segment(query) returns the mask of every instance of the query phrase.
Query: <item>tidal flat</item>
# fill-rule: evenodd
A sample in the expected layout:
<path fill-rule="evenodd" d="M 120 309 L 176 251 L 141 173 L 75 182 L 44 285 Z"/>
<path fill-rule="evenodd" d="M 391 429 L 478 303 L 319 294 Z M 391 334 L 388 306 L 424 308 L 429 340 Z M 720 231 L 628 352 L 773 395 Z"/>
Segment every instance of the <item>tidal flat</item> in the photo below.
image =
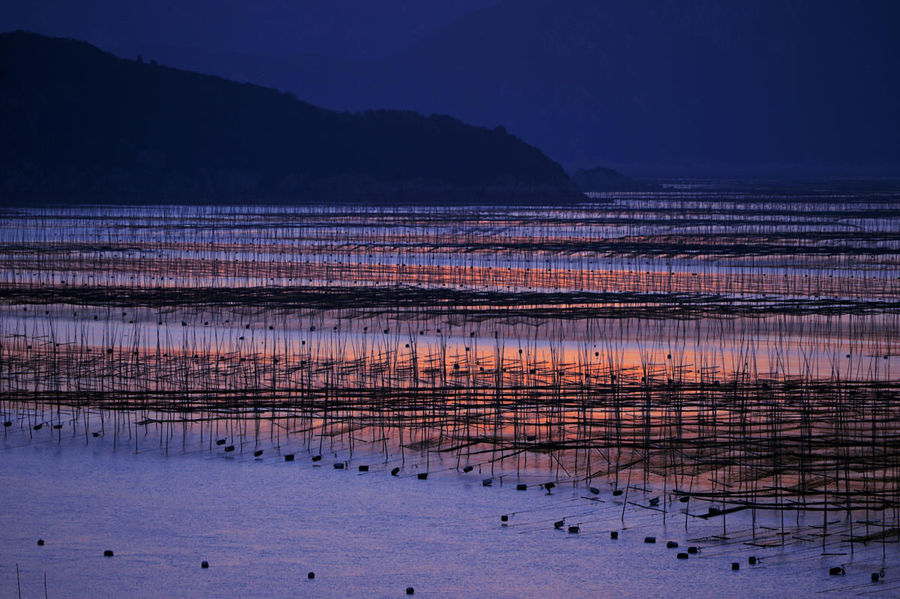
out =
<path fill-rule="evenodd" d="M 578 207 L 95 207 L 6 210 L 0 230 L 0 392 L 3 555 L 0 588 L 30 596 L 58 596 L 199 596 L 233 591 L 240 596 L 398 596 L 409 587 L 426 596 L 651 596 L 672 588 L 694 596 L 895 594 L 900 534 L 900 194 L 893 190 L 716 190 L 678 185 L 664 191 L 600 195 Z"/>

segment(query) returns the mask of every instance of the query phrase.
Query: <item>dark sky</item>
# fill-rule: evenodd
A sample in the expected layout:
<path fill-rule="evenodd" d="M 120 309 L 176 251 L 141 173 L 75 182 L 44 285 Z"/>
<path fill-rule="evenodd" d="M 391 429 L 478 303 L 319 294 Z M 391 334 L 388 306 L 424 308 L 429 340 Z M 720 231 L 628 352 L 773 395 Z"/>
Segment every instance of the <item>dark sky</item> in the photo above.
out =
<path fill-rule="evenodd" d="M 188 0 L 149 2 L 118 0 L 31 0 L 0 6 L 0 31 L 20 28 L 46 34 L 83 39 L 113 53 L 274 87 L 330 109 L 355 110 L 386 107 L 449 114 L 476 125 L 505 127 L 570 169 L 605 164 L 638 175 L 772 175 L 828 177 L 900 174 L 900 0 L 755 0 L 748 2 L 713 0 L 367 0 L 289 1 Z"/>
<path fill-rule="evenodd" d="M 198 48 L 210 53 L 238 53 L 274 57 L 309 54 L 349 60 L 381 58 L 408 48 L 432 32 L 465 14 L 500 1 L 494 0 L 164 0 L 155 1 L 103 0 L 28 0 L 20 2 L 6 2 L 0 10 L 0 29 L 7 30 L 19 28 L 48 35 L 79 38 L 116 53 L 142 47 L 153 49 L 168 47 L 182 49 L 186 53 Z"/>

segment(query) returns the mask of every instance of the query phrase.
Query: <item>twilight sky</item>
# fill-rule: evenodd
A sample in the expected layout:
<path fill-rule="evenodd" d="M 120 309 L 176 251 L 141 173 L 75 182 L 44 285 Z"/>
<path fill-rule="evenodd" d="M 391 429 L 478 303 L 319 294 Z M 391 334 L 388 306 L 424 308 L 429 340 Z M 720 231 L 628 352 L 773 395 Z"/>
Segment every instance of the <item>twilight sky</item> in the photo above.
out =
<path fill-rule="evenodd" d="M 104 0 L 28 0 L 0 8 L 0 24 L 3 30 L 20 28 L 48 35 L 80 38 L 113 52 L 130 52 L 138 48 L 158 49 L 167 47 L 187 53 L 199 50 L 211 53 L 235 53 L 274 57 L 309 54 L 349 60 L 381 58 L 412 46 L 433 31 L 472 11 L 494 4 L 500 0 L 252 0 L 166 0 L 154 1 Z"/>
<path fill-rule="evenodd" d="M 143 2 L 120 0 L 32 0 L 0 6 L 0 30 L 23 29 L 84 40 L 122 56 L 152 58 L 164 64 L 276 87 L 327 108 L 355 110 L 382 107 L 451 114 L 473 124 L 505 127 L 570 169 L 603 164 L 639 175 L 771 175 L 828 177 L 900 174 L 900 3 L 893 0 L 756 0 L 750 3 L 715 0 L 635 0 L 628 2 L 596 0 L 332 0 L 327 2 L 207 0 Z"/>

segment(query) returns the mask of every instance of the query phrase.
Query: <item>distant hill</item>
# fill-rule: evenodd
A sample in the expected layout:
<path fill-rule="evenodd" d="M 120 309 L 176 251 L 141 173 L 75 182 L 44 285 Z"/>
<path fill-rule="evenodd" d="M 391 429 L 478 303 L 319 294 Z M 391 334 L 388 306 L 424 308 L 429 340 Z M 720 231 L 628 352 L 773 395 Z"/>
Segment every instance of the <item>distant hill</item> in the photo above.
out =
<path fill-rule="evenodd" d="M 500 127 L 492 129 L 469 126 L 451 117 L 390 110 L 344 113 L 322 109 L 275 90 L 113 56 L 83 42 L 16 32 L 0 35 L 0 202 L 41 201 L 181 202 L 238 202 L 358 201 L 369 202 L 474 201 L 494 202 L 519 201 L 567 202 L 584 199 L 558 164 Z"/>
<path fill-rule="evenodd" d="M 387 106 L 427 112 L 446 112 L 473 124 L 492 126 L 501 123 L 570 169 L 601 164 L 634 174 L 655 176 L 771 174 L 828 176 L 900 174 L 900 2 L 893 0 L 760 0 L 733 3 L 718 0 L 506 0 L 467 15 L 396 55 L 355 64 L 287 52 L 279 57 L 246 56 L 242 61 L 155 46 L 161 55 L 202 70 L 290 89 L 308 101 L 340 109 Z"/>
<path fill-rule="evenodd" d="M 572 181 L 582 192 L 595 192 L 642 191 L 648 191 L 662 189 L 658 185 L 630 178 L 615 170 L 607 167 L 599 166 L 591 169 L 578 169 L 572 176 Z"/>

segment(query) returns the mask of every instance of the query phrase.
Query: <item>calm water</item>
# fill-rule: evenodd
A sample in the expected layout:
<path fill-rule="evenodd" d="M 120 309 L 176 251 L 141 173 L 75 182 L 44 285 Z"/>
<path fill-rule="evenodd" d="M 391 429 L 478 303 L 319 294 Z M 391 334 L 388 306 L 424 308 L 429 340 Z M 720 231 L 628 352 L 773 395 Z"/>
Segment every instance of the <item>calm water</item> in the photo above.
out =
<path fill-rule="evenodd" d="M 20 434 L 5 437 L 0 471 L 0 537 L 3 549 L 0 565 L 0 586 L 5 596 L 16 596 L 15 564 L 19 565 L 23 597 L 42 597 L 44 573 L 50 597 L 183 597 L 220 596 L 401 597 L 410 585 L 420 597 L 614 596 L 648 597 L 674 593 L 696 597 L 780 597 L 786 590 L 797 597 L 856 595 L 893 596 L 900 587 L 897 544 L 835 545 L 822 555 L 820 517 L 789 516 L 796 531 L 785 536 L 785 545 L 754 546 L 748 511 L 709 521 L 690 519 L 674 510 L 667 520 L 645 507 L 647 496 L 633 489 L 627 504 L 604 484 L 598 496 L 568 485 L 554 489 L 551 496 L 534 487 L 520 493 L 512 483 L 484 488 L 478 478 L 452 470 L 453 463 L 433 463 L 429 480 L 419 481 L 411 471 L 393 478 L 377 458 L 359 450 L 347 470 L 333 470 L 332 462 L 348 458 L 347 452 L 327 453 L 320 468 L 305 455 L 287 464 L 267 446 L 263 457 L 211 455 L 201 442 L 189 443 L 186 452 L 166 457 L 161 449 L 113 450 L 110 438 L 64 438 L 60 444 L 49 433 L 29 441 Z M 756 543 L 771 543 L 781 529 L 777 515 L 758 513 Z M 578 535 L 552 527 L 558 519 L 581 527 Z M 702 548 L 687 561 L 675 558 L 690 545 Z M 886 566 L 886 579 L 873 585 L 869 575 Z M 843 565 L 847 576 L 829 577 L 828 568 Z M 357 464 L 370 464 L 370 472 L 358 473 Z M 656 544 L 643 543 L 646 535 L 657 536 Z M 665 547 L 669 539 L 679 543 L 677 550 Z M 114 550 L 114 558 L 102 557 L 105 549 Z M 750 556 L 763 560 L 751 567 Z"/>
<path fill-rule="evenodd" d="M 0 224 L 0 408 L 4 425 L 4 527 L 15 556 L 0 563 L 4 590 L 16 560 L 22 564 L 33 595 L 41 572 L 66 595 L 118 595 L 124 579 L 137 585 L 126 594 L 160 595 L 149 580 L 172 579 L 170 595 L 220 594 L 222 588 L 241 589 L 241 597 L 293 594 L 394 596 L 410 584 L 436 595 L 600 595 L 648 596 L 672 585 L 708 597 L 754 577 L 747 596 L 786 584 L 794 590 L 870 591 L 867 568 L 895 565 L 896 536 L 871 537 L 900 523 L 900 455 L 893 449 L 900 419 L 900 195 L 892 192 L 730 192 L 686 189 L 651 194 L 602 196 L 579 208 L 117 207 L 9 211 Z M 703 559 L 676 560 L 672 551 L 639 543 L 647 533 L 704 540 Z M 83 516 L 67 525 L 63 545 L 31 546 L 75 509 Z M 762 549 L 780 557 L 751 572 L 723 570 Z M 584 522 L 584 533 L 569 535 L 546 527 L 571 512 Z M 98 565 L 87 548 L 108 543 L 132 548 Z M 380 463 L 369 476 L 331 469 L 331 461 Z M 828 578 L 826 565 L 853 562 L 854 580 Z M 194 567 L 206 547 L 221 551 L 209 572 Z M 498 527 L 500 513 L 542 513 L 515 520 L 523 526 Z M 630 543 L 608 544 L 614 528 L 636 530 Z M 553 480 L 553 495 L 512 490 Z M 738 509 L 722 529 L 723 517 L 698 518 L 709 510 Z M 291 469 L 281 456 L 290 451 L 304 466 Z M 328 572 L 308 584 L 305 568 Z M 28 526 L 15 514 L 35 514 Z"/>

